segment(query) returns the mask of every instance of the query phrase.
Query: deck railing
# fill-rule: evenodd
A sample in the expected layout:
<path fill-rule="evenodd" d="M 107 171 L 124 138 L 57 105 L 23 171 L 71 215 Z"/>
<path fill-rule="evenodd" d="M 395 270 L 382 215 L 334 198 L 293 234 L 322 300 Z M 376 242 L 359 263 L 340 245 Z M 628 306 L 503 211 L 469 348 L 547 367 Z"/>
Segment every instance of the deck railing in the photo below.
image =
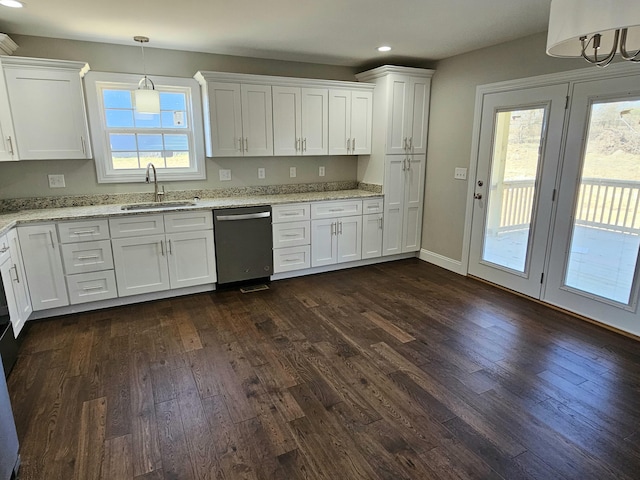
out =
<path fill-rule="evenodd" d="M 584 178 L 580 186 L 576 214 L 576 224 L 618 232 L 640 234 L 640 214 L 638 210 L 640 203 L 640 182 L 589 178 Z M 525 228 L 530 224 L 534 195 L 534 180 L 519 180 L 502 182 L 502 208 L 498 232 L 504 232 Z"/>

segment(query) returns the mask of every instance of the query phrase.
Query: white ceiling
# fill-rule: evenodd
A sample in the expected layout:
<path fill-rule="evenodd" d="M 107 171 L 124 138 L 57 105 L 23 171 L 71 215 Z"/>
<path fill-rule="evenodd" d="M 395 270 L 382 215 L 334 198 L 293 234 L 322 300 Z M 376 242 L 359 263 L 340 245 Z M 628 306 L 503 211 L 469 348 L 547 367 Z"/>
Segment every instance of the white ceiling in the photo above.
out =
<path fill-rule="evenodd" d="M 133 45 L 132 36 L 143 35 L 150 37 L 150 47 L 351 66 L 355 66 L 396 57 L 411 58 L 423 61 L 436 60 L 544 31 L 547 26 L 550 0 L 176 0 L 26 0 L 25 8 L 13 9 L 0 6 L 0 32 L 5 33 Z M 378 53 L 374 48 L 384 44 L 392 45 L 393 51 L 386 54 Z"/>

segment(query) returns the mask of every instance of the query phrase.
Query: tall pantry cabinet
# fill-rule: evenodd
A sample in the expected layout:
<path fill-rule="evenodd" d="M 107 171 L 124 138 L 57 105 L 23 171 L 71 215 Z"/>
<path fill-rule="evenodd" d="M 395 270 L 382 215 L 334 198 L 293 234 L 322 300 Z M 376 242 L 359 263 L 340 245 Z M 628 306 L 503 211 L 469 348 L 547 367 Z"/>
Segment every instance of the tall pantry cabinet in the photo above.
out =
<path fill-rule="evenodd" d="M 358 169 L 358 180 L 365 183 L 382 184 L 384 196 L 383 256 L 420 251 L 421 244 L 426 158 L 426 146 L 431 78 L 435 72 L 431 70 L 396 66 L 383 66 L 357 75 L 359 81 L 375 83 L 374 96 L 374 128 L 372 153 L 370 157 L 360 159 Z"/>

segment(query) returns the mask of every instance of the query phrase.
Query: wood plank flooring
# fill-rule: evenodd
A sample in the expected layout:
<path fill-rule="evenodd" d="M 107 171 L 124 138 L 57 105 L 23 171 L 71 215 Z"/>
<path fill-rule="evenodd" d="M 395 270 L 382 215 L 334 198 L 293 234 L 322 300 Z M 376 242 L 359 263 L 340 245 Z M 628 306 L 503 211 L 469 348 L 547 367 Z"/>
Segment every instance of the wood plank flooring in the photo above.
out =
<path fill-rule="evenodd" d="M 640 468 L 640 343 L 483 284 L 414 259 L 276 282 L 267 291 L 245 294 L 234 291 L 208 293 L 37 322 L 29 328 L 9 384 L 21 446 L 23 480 L 280 479 L 286 480 L 417 479 L 637 479 Z"/>

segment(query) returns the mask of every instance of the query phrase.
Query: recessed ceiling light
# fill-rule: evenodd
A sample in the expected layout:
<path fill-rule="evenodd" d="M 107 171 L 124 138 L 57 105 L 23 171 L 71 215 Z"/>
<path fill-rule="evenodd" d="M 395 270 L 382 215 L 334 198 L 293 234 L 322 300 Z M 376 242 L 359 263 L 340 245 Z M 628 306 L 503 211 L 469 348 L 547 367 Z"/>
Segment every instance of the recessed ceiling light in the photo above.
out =
<path fill-rule="evenodd" d="M 391 47 L 389 46 L 381 46 L 376 49 L 380 52 L 387 52 L 391 50 Z"/>
<path fill-rule="evenodd" d="M 12 8 L 21 8 L 25 5 L 23 3 L 17 0 L 0 0 L 0 5 Z"/>

